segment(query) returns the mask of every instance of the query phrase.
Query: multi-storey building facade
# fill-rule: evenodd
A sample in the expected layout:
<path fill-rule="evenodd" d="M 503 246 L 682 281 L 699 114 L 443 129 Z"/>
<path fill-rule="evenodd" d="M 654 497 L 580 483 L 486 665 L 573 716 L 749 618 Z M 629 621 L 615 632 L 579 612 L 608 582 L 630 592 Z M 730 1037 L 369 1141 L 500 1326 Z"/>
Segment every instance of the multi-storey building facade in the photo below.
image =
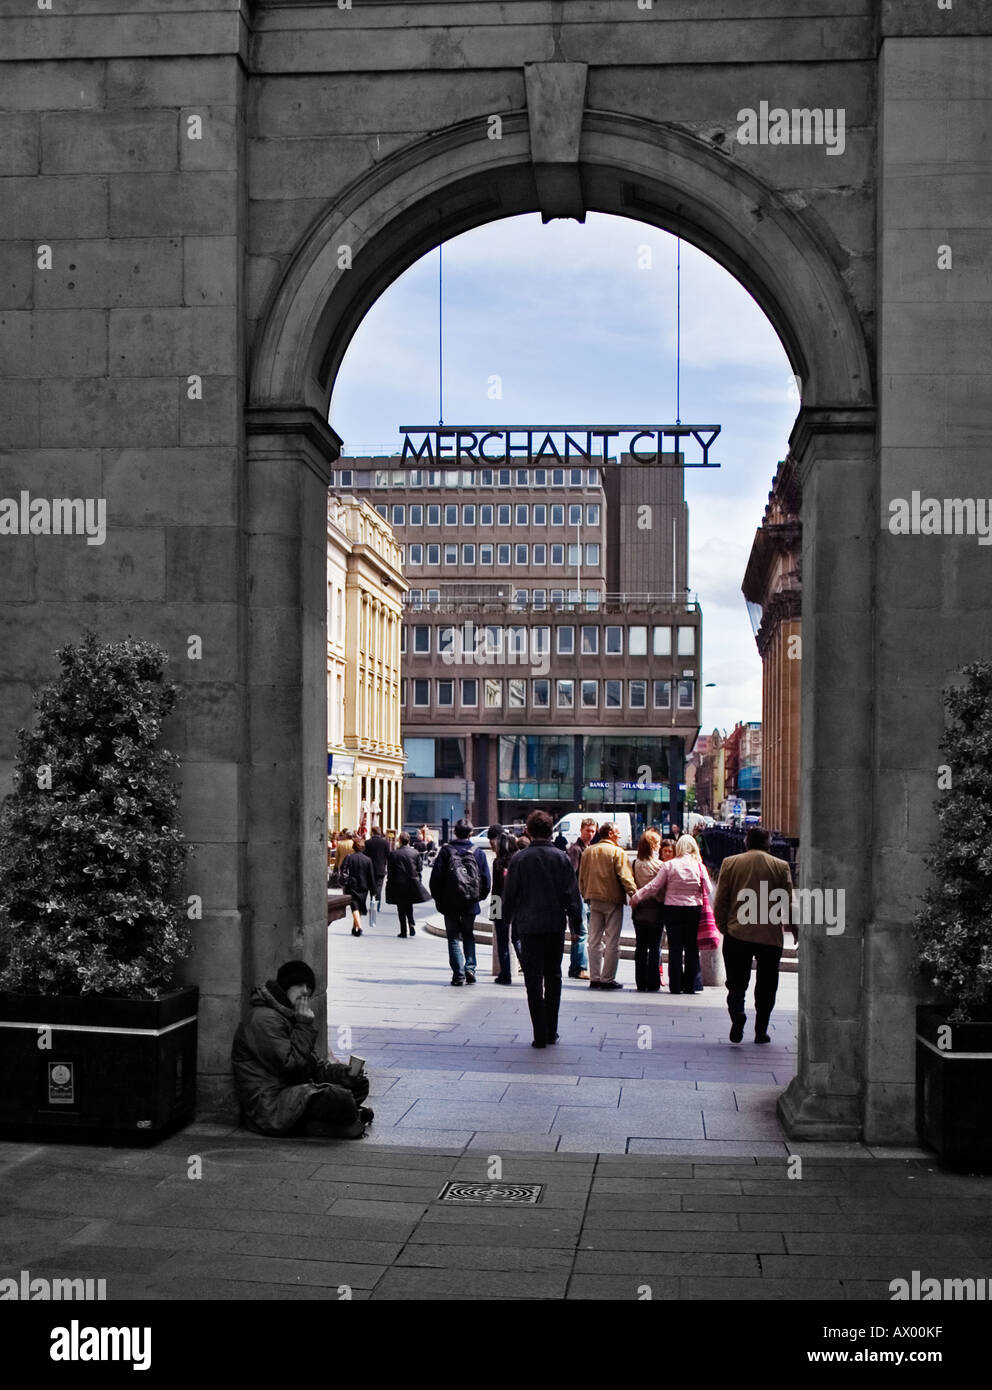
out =
<path fill-rule="evenodd" d="M 398 468 L 395 458 L 349 458 L 356 489 L 366 494 L 402 544 L 404 572 L 410 586 L 403 622 L 403 727 L 406 756 L 404 822 L 434 824 L 465 813 L 476 823 L 518 821 L 537 804 L 559 813 L 575 809 L 630 810 L 638 824 L 660 823 L 682 807 L 685 749 L 697 733 L 701 614 L 687 587 L 687 518 L 680 461 L 673 454 L 671 466 L 636 466 L 627 457 L 592 467 L 440 469 Z"/>
<path fill-rule="evenodd" d="M 329 806 L 335 806 L 329 827 L 353 829 L 379 822 L 384 828 L 399 828 L 402 814 L 403 753 L 400 726 L 400 663 L 403 598 L 408 587 L 402 575 L 401 551 L 390 526 L 367 503 L 350 496 L 331 496 L 328 505 L 328 604 Z M 337 638 L 342 601 L 344 618 L 343 662 Z M 341 560 L 330 555 L 345 556 L 343 599 L 340 590 Z M 332 731 L 339 736 L 339 744 L 330 743 Z"/>
<path fill-rule="evenodd" d="M 741 800 L 746 804 L 747 814 L 761 814 L 762 732 L 761 723 L 757 721 L 737 722 L 724 742 L 726 786 L 726 798 Z"/>
<path fill-rule="evenodd" d="M 800 607 L 801 584 L 800 573 L 800 485 L 791 456 L 778 465 L 761 526 L 756 532 L 742 588 L 749 609 L 763 668 L 762 699 L 763 750 L 762 757 L 763 824 L 790 837 L 799 836 L 799 778 L 802 629 Z"/>

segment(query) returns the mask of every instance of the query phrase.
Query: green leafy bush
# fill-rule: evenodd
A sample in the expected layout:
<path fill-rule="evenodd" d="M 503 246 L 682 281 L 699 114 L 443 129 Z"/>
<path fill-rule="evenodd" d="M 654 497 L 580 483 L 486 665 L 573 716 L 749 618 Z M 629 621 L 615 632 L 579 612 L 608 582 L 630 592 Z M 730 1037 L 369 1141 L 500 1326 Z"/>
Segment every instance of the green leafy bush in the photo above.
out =
<path fill-rule="evenodd" d="M 97 994 L 138 998 L 155 996 L 170 987 L 176 962 L 189 953 L 190 935 L 181 889 L 187 848 L 178 825 L 178 792 L 172 775 L 178 759 L 157 747 L 162 721 L 177 703 L 177 688 L 165 679 L 166 654 L 156 645 L 131 639 L 103 646 L 88 632 L 81 643 L 60 648 L 61 675 L 36 697 L 35 728 L 19 731 L 14 790 L 0 809 L 0 991 L 47 995 Z"/>
<path fill-rule="evenodd" d="M 950 1009 L 950 1022 L 965 1023 L 976 1017 L 987 1017 L 992 1007 L 992 662 L 978 662 L 963 668 L 968 683 L 943 694 L 950 724 L 941 743 L 950 772 L 950 785 L 934 803 L 942 831 L 936 853 L 927 860 L 934 878 L 916 918 L 915 931 L 922 974 L 938 1005 Z"/>

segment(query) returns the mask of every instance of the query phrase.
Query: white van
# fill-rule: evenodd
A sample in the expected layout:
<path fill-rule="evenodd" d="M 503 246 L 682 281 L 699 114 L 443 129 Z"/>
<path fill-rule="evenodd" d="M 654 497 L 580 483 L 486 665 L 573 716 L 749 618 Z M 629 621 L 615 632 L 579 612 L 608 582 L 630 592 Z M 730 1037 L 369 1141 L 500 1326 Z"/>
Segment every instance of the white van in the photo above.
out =
<path fill-rule="evenodd" d="M 620 846 L 626 849 L 632 848 L 632 827 L 630 814 L 622 812 L 612 813 L 596 813 L 589 811 L 568 813 L 553 827 L 552 840 L 560 834 L 564 836 L 570 846 L 579 836 L 579 830 L 583 820 L 592 819 L 599 827 L 605 823 L 616 823 L 620 832 Z"/>

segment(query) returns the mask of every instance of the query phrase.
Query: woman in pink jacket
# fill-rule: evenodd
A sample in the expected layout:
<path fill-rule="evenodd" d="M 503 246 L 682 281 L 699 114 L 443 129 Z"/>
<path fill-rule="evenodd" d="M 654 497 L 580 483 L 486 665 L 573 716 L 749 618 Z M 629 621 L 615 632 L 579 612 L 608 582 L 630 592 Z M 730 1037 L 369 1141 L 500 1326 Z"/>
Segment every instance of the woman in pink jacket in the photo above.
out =
<path fill-rule="evenodd" d="M 668 940 L 669 962 L 669 989 L 672 994 L 695 994 L 694 984 L 699 967 L 699 954 L 697 942 L 704 884 L 712 902 L 714 889 L 706 869 L 701 860 L 697 843 L 690 835 L 682 835 L 676 843 L 676 858 L 662 864 L 652 880 L 637 891 L 630 900 L 631 909 L 650 898 L 661 898 L 663 902 L 663 920 Z"/>

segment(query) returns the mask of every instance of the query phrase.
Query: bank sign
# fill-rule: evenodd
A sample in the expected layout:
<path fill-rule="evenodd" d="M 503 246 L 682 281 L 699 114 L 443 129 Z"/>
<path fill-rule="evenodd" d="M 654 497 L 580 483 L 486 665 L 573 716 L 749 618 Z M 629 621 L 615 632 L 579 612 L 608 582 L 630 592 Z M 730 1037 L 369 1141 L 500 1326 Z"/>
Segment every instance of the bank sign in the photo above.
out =
<path fill-rule="evenodd" d="M 644 425 L 480 426 L 399 427 L 403 442 L 400 462 L 423 466 L 446 462 L 458 465 L 515 464 L 527 465 L 619 462 L 621 455 L 627 455 L 633 464 L 694 467 L 720 467 L 709 459 L 709 450 L 722 428 L 718 425 Z M 694 446 L 698 446 L 701 457 L 696 459 Z"/>

